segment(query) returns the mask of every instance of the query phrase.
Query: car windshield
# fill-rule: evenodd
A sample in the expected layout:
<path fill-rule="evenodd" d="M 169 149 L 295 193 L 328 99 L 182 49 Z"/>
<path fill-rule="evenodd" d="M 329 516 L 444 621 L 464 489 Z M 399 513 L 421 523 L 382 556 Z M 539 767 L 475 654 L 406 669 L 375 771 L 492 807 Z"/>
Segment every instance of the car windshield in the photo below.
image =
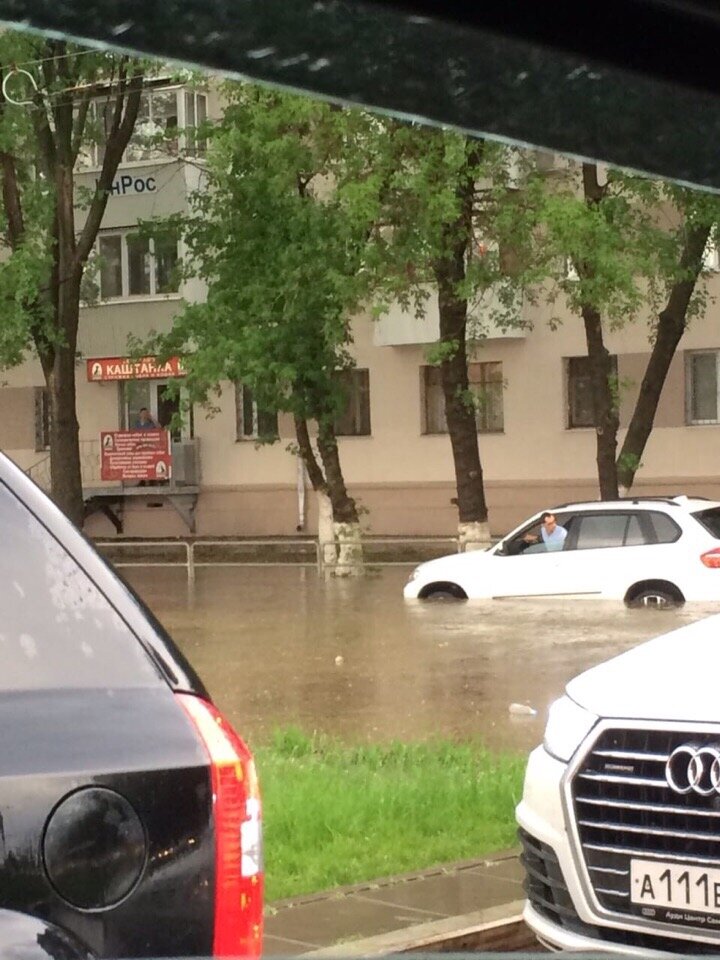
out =
<path fill-rule="evenodd" d="M 694 518 L 716 539 L 720 539 L 720 507 L 710 508 L 693 514 Z"/>

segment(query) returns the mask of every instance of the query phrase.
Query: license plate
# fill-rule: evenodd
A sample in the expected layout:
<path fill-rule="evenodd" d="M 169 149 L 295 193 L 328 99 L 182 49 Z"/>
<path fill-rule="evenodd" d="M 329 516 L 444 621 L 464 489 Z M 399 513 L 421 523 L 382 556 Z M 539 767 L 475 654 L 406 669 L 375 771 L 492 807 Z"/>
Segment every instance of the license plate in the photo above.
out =
<path fill-rule="evenodd" d="M 631 865 L 630 902 L 640 909 L 640 915 L 668 922 L 705 926 L 720 929 L 720 869 L 633 859 Z"/>

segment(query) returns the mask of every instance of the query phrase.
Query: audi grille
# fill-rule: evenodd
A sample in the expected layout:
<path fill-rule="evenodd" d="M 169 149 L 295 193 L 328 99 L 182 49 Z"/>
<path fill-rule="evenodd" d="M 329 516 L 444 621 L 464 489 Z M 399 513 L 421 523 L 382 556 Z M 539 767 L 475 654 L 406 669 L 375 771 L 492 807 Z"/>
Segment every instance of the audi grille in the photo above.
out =
<path fill-rule="evenodd" d="M 630 861 L 636 857 L 646 860 L 711 867 L 720 867 L 720 733 L 643 729 L 612 729 L 605 728 L 572 772 L 570 786 L 571 808 L 576 825 L 582 855 L 595 896 L 603 909 L 616 914 L 639 916 L 641 912 L 630 901 Z"/>

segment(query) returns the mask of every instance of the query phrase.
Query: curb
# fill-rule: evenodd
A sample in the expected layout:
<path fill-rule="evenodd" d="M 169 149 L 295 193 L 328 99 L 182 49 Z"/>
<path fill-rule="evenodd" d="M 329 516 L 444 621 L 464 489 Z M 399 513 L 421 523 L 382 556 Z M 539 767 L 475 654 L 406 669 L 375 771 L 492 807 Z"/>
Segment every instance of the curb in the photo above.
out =
<path fill-rule="evenodd" d="M 428 952 L 439 952 L 477 950 L 495 952 L 537 949 L 537 942 L 533 933 L 525 926 L 522 916 L 525 901 L 520 900 L 463 915 L 410 926 L 403 929 L 355 941 L 342 943 L 301 954 L 307 958 L 367 957 L 423 951 Z"/>

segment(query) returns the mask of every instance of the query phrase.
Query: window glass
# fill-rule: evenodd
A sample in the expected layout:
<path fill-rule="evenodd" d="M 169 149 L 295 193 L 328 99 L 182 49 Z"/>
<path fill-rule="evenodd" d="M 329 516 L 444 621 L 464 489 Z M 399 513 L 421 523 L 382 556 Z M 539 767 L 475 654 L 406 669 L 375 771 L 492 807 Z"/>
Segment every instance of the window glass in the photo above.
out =
<path fill-rule="evenodd" d="M 504 414 L 503 403 L 504 383 L 502 371 L 502 362 L 476 362 L 468 364 L 468 373 L 469 387 L 475 397 L 477 429 L 479 433 L 492 432 L 502 432 L 504 428 Z M 421 368 L 422 381 L 421 385 L 423 400 L 423 432 L 427 434 L 448 433 L 445 413 L 445 404 L 441 376 L 441 368 L 436 366 L 425 366 Z"/>
<path fill-rule="evenodd" d="M 207 121 L 207 97 L 203 94 L 196 94 L 197 114 L 197 126 L 200 127 Z M 205 155 L 207 147 L 207 140 L 204 138 L 196 138 L 196 152 L 200 155 Z"/>
<path fill-rule="evenodd" d="M 590 370 L 590 359 L 586 356 L 567 358 L 566 363 L 567 409 L 567 425 L 568 429 L 594 427 L 594 411 Z M 611 357 L 613 375 L 617 376 L 617 357 Z"/>
<path fill-rule="evenodd" d="M 652 526 L 658 543 L 672 543 L 679 539 L 681 532 L 679 528 L 667 515 L 657 512 L 651 512 L 647 515 Z"/>
<path fill-rule="evenodd" d="M 647 542 L 643 532 L 639 517 L 636 515 L 630 515 L 627 527 L 624 544 L 626 546 L 644 545 Z"/>
<path fill-rule="evenodd" d="M 504 427 L 503 394 L 504 386 L 501 362 L 482 362 L 468 364 L 469 386 L 476 399 L 476 419 L 479 432 L 501 432 Z"/>
<path fill-rule="evenodd" d="M 109 236 L 101 236 L 99 241 L 100 265 L 100 289 L 101 297 L 105 299 L 122 296 L 122 239 L 118 234 Z"/>
<path fill-rule="evenodd" d="M 717 539 L 720 539 L 720 508 L 712 508 L 693 514 L 693 515 L 710 534 Z"/>
<path fill-rule="evenodd" d="M 151 110 L 154 130 L 156 137 L 161 138 L 155 145 L 155 149 L 174 156 L 178 154 L 178 109 L 177 105 L 178 95 L 177 90 L 165 91 L 152 91 L 151 104 Z"/>
<path fill-rule="evenodd" d="M 423 416 L 424 423 L 423 432 L 427 434 L 436 434 L 447 433 L 447 426 L 445 416 L 445 402 L 442 387 L 440 366 L 422 366 L 421 370 L 422 380 L 422 392 L 424 405 Z"/>
<path fill-rule="evenodd" d="M 345 394 L 345 410 L 335 421 L 335 431 L 338 436 L 353 436 L 370 435 L 371 431 L 370 417 L 369 372 L 366 368 L 340 371 L 336 374 Z"/>
<path fill-rule="evenodd" d="M 570 357 L 567 363 L 567 382 L 568 396 L 567 400 L 568 412 L 568 428 L 590 427 L 594 425 L 594 415 L 591 384 L 589 373 L 589 361 L 587 357 Z"/>
<path fill-rule="evenodd" d="M 585 516 L 578 518 L 579 530 L 576 548 L 580 550 L 596 548 L 619 547 L 624 545 L 625 535 L 628 524 L 628 515 L 622 514 L 599 514 L 592 516 Z"/>
<path fill-rule="evenodd" d="M 135 234 L 128 234 L 126 238 L 128 253 L 128 290 L 130 295 L 149 295 L 151 291 L 151 267 L 150 244 L 149 239 Z"/>
<path fill-rule="evenodd" d="M 150 145 L 155 132 L 151 122 L 150 109 L 150 94 L 146 92 L 141 95 L 138 113 L 134 129 L 124 155 L 123 160 L 127 162 L 144 160 L 152 157 L 152 151 Z"/>
<path fill-rule="evenodd" d="M 0 528 L 4 544 L 12 544 L 12 549 L 0 550 L 0 652 L 2 656 L 0 690 L 25 690 L 29 689 L 151 686 L 161 682 L 155 669 L 139 642 L 93 583 L 62 547 L 10 491 L 5 485 L 0 484 Z"/>
<path fill-rule="evenodd" d="M 718 394 L 717 355 L 713 353 L 693 354 L 690 359 L 690 422 L 715 422 L 718 418 Z"/>
<path fill-rule="evenodd" d="M 154 255 L 155 265 L 156 293 L 165 294 L 177 292 L 179 288 L 178 263 L 178 247 L 177 238 L 171 234 L 162 234 L 154 238 Z"/>
<path fill-rule="evenodd" d="M 151 396 L 150 392 L 151 380 L 129 380 L 119 383 L 123 399 L 123 407 L 125 415 L 124 429 L 135 429 L 139 422 L 139 413 L 142 408 L 151 409 Z"/>
<path fill-rule="evenodd" d="M 278 437 L 278 421 L 277 412 L 258 409 L 252 390 L 247 385 L 237 383 L 236 388 L 236 439 L 240 440 L 262 438 L 269 439 Z"/>

